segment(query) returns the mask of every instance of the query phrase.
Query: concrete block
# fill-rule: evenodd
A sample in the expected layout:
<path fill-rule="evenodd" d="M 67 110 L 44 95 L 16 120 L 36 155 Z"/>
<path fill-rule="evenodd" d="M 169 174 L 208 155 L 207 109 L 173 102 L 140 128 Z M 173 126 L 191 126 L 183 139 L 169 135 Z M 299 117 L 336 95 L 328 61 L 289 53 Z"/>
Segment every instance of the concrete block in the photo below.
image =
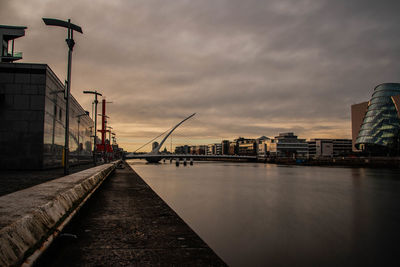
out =
<path fill-rule="evenodd" d="M 46 239 L 57 233 L 61 229 L 54 229 L 60 224 L 69 219 L 68 216 L 74 212 L 77 206 L 85 200 L 85 197 L 92 193 L 96 186 L 102 182 L 115 168 L 115 163 L 106 164 L 64 177 L 26 189 L 0 197 L 0 206 L 2 210 L 0 217 L 0 266 L 21 265 L 36 249 L 42 246 Z"/>
<path fill-rule="evenodd" d="M 30 109 L 33 110 L 44 110 L 45 99 L 44 96 L 40 95 L 31 95 L 29 96 L 30 100 Z"/>
<path fill-rule="evenodd" d="M 46 83 L 46 75 L 44 74 L 31 74 L 31 84 L 38 84 L 42 85 Z"/>
<path fill-rule="evenodd" d="M 31 75 L 28 73 L 15 73 L 15 83 L 29 84 L 31 81 Z"/>
<path fill-rule="evenodd" d="M 30 106 L 29 101 L 29 96 L 27 95 L 15 95 L 14 98 L 14 103 L 13 108 L 19 110 L 25 110 L 29 109 Z"/>

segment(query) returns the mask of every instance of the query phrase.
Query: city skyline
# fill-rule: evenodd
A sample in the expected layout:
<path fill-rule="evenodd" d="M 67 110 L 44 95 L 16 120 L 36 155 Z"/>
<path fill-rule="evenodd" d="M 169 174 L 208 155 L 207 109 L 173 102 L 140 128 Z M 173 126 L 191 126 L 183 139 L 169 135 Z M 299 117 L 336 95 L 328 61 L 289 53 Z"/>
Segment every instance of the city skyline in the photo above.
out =
<path fill-rule="evenodd" d="M 271 137 L 281 132 L 295 132 L 300 138 L 351 138 L 350 105 L 369 100 L 375 86 L 384 82 L 399 82 L 400 67 L 395 63 L 400 61 L 398 27 L 400 20 L 396 13 L 400 3 L 386 0 L 384 4 L 366 1 L 200 1 L 176 1 L 169 3 L 162 1 L 95 1 L 83 1 L 68 3 L 60 1 L 14 1 L 2 2 L 0 11 L 1 25 L 27 25 L 26 36 L 16 41 L 16 50 L 24 52 L 22 62 L 47 63 L 62 81 L 66 76 L 67 51 L 65 41 L 65 32 L 45 27 L 41 17 L 70 18 L 83 29 L 83 36 L 74 36 L 76 43 L 72 65 L 72 93 L 87 110 L 91 111 L 91 97 L 82 94 L 82 90 L 98 90 L 112 102 L 107 108 L 111 117 L 109 121 L 116 132 L 119 144 L 126 150 L 132 151 L 172 126 L 191 113 L 197 112 L 197 116 L 183 125 L 173 136 L 173 146 L 181 144 L 206 144 L 225 139 L 233 140 L 239 136 L 258 138 L 263 135 Z M 165 145 L 169 148 L 169 140 Z"/>

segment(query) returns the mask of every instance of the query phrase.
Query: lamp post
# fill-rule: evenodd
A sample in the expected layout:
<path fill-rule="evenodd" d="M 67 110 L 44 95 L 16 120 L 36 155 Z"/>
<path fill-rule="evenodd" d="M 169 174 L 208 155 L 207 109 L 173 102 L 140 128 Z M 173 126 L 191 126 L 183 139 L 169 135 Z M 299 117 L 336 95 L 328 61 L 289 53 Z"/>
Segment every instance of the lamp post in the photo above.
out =
<path fill-rule="evenodd" d="M 97 140 L 97 107 L 98 101 L 97 96 L 102 96 L 102 94 L 98 92 L 96 90 L 94 91 L 83 91 L 84 94 L 94 94 L 95 96 L 94 105 L 95 103 L 95 110 L 93 114 L 94 114 L 94 144 L 93 155 L 94 165 L 96 165 L 97 161 Z M 92 116 L 93 118 L 93 115 Z"/>
<path fill-rule="evenodd" d="M 107 162 L 106 157 L 106 146 L 105 142 L 106 136 L 106 128 L 107 120 L 105 119 L 110 118 L 106 115 L 105 114 L 105 101 L 103 98 L 102 104 L 103 108 L 102 109 L 102 114 L 97 114 L 102 117 L 102 129 L 98 131 L 101 132 L 102 136 L 101 140 L 103 149 L 103 158 L 105 163 Z"/>
<path fill-rule="evenodd" d="M 78 134 L 77 138 L 78 148 L 78 157 L 77 155 L 78 161 L 78 166 L 80 163 L 80 149 L 81 151 L 80 142 L 80 133 L 79 128 L 81 120 L 81 117 L 84 116 L 88 116 L 89 114 L 88 110 L 87 112 L 86 110 L 85 113 L 81 114 L 75 117 L 79 118 L 78 119 L 78 128 L 77 130 Z"/>
<path fill-rule="evenodd" d="M 106 126 L 106 128 L 108 128 L 107 132 L 109 133 L 109 143 L 110 151 L 112 149 L 111 142 L 111 137 L 112 131 L 110 130 L 114 129 L 110 126 Z"/>
<path fill-rule="evenodd" d="M 64 21 L 56 19 L 48 18 L 42 18 L 45 24 L 49 26 L 58 26 L 63 27 L 68 29 L 66 42 L 69 48 L 68 55 L 68 66 L 67 73 L 66 88 L 64 97 L 66 100 L 66 114 L 65 135 L 64 158 L 64 173 L 65 175 L 69 174 L 69 102 L 70 98 L 71 76 L 71 69 L 72 53 L 75 42 L 73 39 L 73 30 L 78 32 L 83 33 L 81 27 L 71 23 L 69 18 L 68 21 Z"/>

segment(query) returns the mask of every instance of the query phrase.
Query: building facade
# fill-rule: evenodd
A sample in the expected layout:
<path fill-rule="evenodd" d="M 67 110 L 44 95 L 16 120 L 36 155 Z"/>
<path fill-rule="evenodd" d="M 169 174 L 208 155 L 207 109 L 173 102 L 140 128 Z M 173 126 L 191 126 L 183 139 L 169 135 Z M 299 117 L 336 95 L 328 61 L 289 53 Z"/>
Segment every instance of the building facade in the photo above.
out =
<path fill-rule="evenodd" d="M 348 156 L 352 151 L 352 140 L 348 139 L 312 139 L 306 143 L 308 143 L 309 155 L 310 158 L 329 157 Z"/>
<path fill-rule="evenodd" d="M 269 139 L 264 141 L 266 145 L 266 152 L 267 156 L 274 157 L 279 157 L 302 158 L 308 158 L 308 144 L 305 139 L 298 139 L 298 137 L 291 132 L 286 133 L 281 133 L 273 139 Z"/>
<path fill-rule="evenodd" d="M 352 131 L 352 149 L 354 152 L 358 152 L 361 150 L 358 150 L 355 146 L 356 141 L 357 137 L 364 119 L 365 113 L 367 112 L 368 106 L 368 102 L 363 102 L 361 103 L 352 105 L 351 107 L 351 111 Z"/>
<path fill-rule="evenodd" d="M 222 143 L 214 143 L 216 144 L 211 144 L 207 146 L 207 155 L 222 155 Z"/>
<path fill-rule="evenodd" d="M 58 167 L 62 166 L 63 149 L 65 140 L 65 111 L 64 86 L 50 68 L 45 64 L 11 63 L 0 63 L 0 123 L 3 127 L 0 127 L 0 147 L 0 169 L 38 169 Z M 92 160 L 92 150 L 91 129 L 94 125 L 92 120 L 76 100 L 71 96 L 69 117 L 70 123 L 69 141 L 70 157 L 71 165 L 79 160 Z"/>
<path fill-rule="evenodd" d="M 363 120 L 358 132 L 355 144 L 355 148 L 369 155 L 379 155 L 383 156 L 392 155 L 399 155 L 400 149 L 400 83 L 385 83 L 377 86 L 375 88 L 370 101 L 368 102 L 368 106 L 366 112 L 360 111 L 360 116 L 363 115 Z M 352 123 L 356 123 L 353 120 Z"/>

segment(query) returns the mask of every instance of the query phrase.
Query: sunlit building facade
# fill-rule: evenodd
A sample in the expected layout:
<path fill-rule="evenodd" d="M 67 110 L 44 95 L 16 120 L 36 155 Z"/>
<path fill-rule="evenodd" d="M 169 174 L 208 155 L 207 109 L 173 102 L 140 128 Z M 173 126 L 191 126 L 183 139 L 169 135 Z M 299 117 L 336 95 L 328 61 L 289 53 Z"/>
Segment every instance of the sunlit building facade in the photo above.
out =
<path fill-rule="evenodd" d="M 389 155 L 399 155 L 399 150 L 400 146 L 399 142 L 400 136 L 400 83 L 386 83 L 376 86 L 363 117 L 363 121 L 359 129 L 355 143 L 355 148 L 371 155 L 380 155 L 384 156 Z"/>

